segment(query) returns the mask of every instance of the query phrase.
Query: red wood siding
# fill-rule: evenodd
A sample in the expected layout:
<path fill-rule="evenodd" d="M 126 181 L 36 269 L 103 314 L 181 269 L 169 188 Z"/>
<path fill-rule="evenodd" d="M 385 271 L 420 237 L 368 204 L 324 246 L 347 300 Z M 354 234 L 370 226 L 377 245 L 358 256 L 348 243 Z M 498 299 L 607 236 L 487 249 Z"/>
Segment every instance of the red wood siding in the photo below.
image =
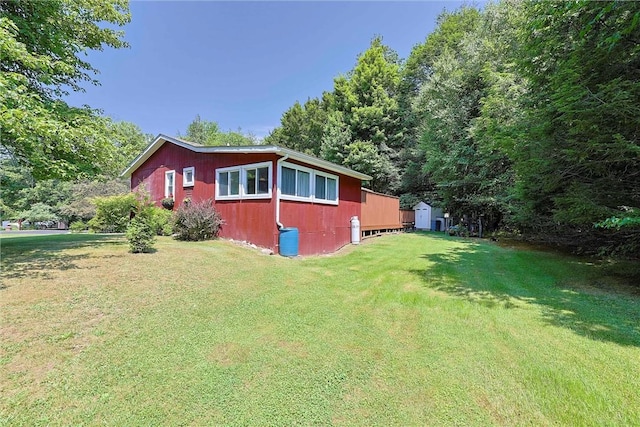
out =
<path fill-rule="evenodd" d="M 222 227 L 220 237 L 250 242 L 258 246 L 277 250 L 278 234 L 277 227 L 275 223 L 275 196 L 271 199 L 242 200 L 234 201 L 216 201 L 215 206 L 220 213 L 225 222 Z"/>
<path fill-rule="evenodd" d="M 190 192 L 193 201 L 214 198 L 215 194 L 215 169 L 213 156 L 200 155 L 189 150 L 166 142 L 139 168 L 132 173 L 131 180 L 131 188 L 136 191 L 141 185 L 149 192 L 153 200 L 160 206 L 160 202 L 164 197 L 165 171 L 176 170 L 174 198 L 177 208 L 186 196 L 186 189 Z M 182 187 L 182 169 L 191 166 L 195 167 L 195 177 L 196 185 L 192 187 Z"/>
<path fill-rule="evenodd" d="M 287 227 L 297 227 L 299 234 L 299 255 L 305 255 L 331 253 L 350 243 L 350 219 L 354 216 L 360 217 L 360 193 L 361 181 L 355 178 L 339 175 L 339 205 L 333 205 L 282 200 L 280 221 Z"/>
<path fill-rule="evenodd" d="M 145 163 L 132 173 L 131 182 L 133 191 L 144 186 L 158 206 L 164 197 L 165 171 L 175 170 L 175 210 L 187 196 L 196 201 L 215 198 L 215 170 L 219 168 L 272 161 L 272 198 L 268 199 L 214 201 L 215 206 L 219 211 L 225 223 L 221 231 L 221 237 L 247 241 L 262 247 L 269 248 L 277 253 L 279 233 L 275 221 L 277 181 L 277 162 L 279 156 L 271 153 L 237 154 L 213 154 L 197 153 L 171 143 L 164 143 Z M 360 194 L 361 180 L 343 175 L 339 175 L 339 205 L 333 205 L 281 200 L 280 221 L 286 227 L 296 227 L 299 231 L 299 255 L 307 255 L 333 252 L 350 242 L 350 219 L 354 216 L 360 217 Z M 182 169 L 191 166 L 195 167 L 195 185 L 191 187 L 183 187 Z M 300 163 L 305 166 L 332 174 L 337 174 L 313 166 Z"/>
<path fill-rule="evenodd" d="M 400 217 L 399 198 L 362 189 L 361 198 L 362 202 L 361 211 L 362 209 L 361 228 L 363 231 L 376 230 L 382 230 L 401 229 L 402 225 L 400 221 Z"/>

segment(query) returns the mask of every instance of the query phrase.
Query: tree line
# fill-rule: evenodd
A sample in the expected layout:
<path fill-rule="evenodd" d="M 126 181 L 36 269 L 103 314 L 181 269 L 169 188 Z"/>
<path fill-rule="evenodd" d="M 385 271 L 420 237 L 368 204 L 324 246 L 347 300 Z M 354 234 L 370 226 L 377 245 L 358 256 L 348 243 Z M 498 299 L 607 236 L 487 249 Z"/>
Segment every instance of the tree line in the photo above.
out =
<path fill-rule="evenodd" d="M 333 90 L 295 104 L 283 113 L 280 125 L 263 142 L 303 151 L 373 176 L 367 185 L 377 191 L 400 196 L 404 208 L 422 200 L 443 207 L 454 216 L 471 222 L 482 219 L 485 227 L 572 246 L 583 251 L 637 255 L 640 251 L 640 7 L 637 2 L 576 0 L 572 2 L 507 0 L 487 4 L 483 10 L 467 7 L 441 14 L 435 30 L 414 47 L 407 58 L 403 58 L 376 36 L 348 73 L 334 78 Z M 119 28 L 131 20 L 127 3 L 119 0 L 52 0 L 45 2 L 0 0 L 0 126 L 1 200 L 2 217 L 19 216 L 35 211 L 67 216 L 89 215 L 83 195 L 124 191 L 117 174 L 151 141 L 134 123 L 114 122 L 89 107 L 72 107 L 64 101 L 65 92 L 82 90 L 82 83 L 97 84 L 96 71 L 83 57 L 84 51 L 128 47 Z M 196 117 L 181 137 L 205 145 L 244 145 L 262 142 L 241 132 L 222 132 L 216 123 Z"/>
<path fill-rule="evenodd" d="M 131 190 L 128 180 L 120 177 L 120 173 L 153 141 L 154 135 L 146 134 L 135 124 L 124 121 L 115 122 L 98 116 L 96 120 L 104 120 L 103 134 L 111 147 L 115 148 L 112 159 L 99 170 L 91 174 L 79 174 L 73 179 L 59 177 L 45 170 L 38 170 L 28 163 L 22 162 L 10 155 L 0 159 L 0 185 L 2 192 L 0 199 L 0 217 L 7 220 L 23 220 L 31 223 L 63 221 L 67 225 L 75 221 L 86 222 L 96 215 L 96 198 L 126 194 Z M 178 137 L 202 145 L 251 145 L 258 142 L 254 136 L 238 131 L 221 131 L 216 122 L 203 120 L 198 114 L 188 126 L 184 134 L 179 133 Z"/>
<path fill-rule="evenodd" d="M 530 2 L 506 1 L 488 4 L 482 11 L 469 6 L 441 14 L 435 30 L 413 48 L 408 58 L 402 59 L 377 36 L 348 73 L 335 78 L 333 90 L 295 104 L 282 115 L 281 124 L 267 138 L 267 142 L 300 150 L 369 174 L 374 178 L 367 184 L 374 190 L 399 196 L 405 208 L 421 199 L 446 208 L 453 216 L 472 222 L 480 219 L 492 229 L 524 234 L 528 238 L 568 245 L 580 251 L 636 255 L 640 251 L 640 6 L 637 2 L 547 1 Z"/>

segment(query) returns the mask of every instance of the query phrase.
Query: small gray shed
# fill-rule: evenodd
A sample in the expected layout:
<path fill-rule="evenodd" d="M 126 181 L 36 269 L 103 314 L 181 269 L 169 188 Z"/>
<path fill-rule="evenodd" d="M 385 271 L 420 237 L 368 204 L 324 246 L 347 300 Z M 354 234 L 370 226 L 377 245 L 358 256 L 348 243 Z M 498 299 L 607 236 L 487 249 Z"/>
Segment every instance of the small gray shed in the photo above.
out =
<path fill-rule="evenodd" d="M 425 202 L 420 202 L 415 205 L 413 209 L 415 212 L 415 228 L 422 230 L 429 230 L 444 231 L 444 219 L 442 209 L 433 207 Z"/>

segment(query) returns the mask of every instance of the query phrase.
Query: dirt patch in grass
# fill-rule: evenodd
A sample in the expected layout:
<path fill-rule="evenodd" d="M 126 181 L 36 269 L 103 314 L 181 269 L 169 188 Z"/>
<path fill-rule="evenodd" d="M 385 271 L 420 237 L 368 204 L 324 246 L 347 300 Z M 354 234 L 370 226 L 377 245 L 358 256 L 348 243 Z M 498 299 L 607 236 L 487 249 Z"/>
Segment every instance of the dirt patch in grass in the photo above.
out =
<path fill-rule="evenodd" d="M 212 361 L 223 367 L 230 367 L 247 361 L 250 354 L 250 350 L 249 348 L 233 342 L 227 342 L 216 345 L 208 356 L 208 360 Z"/>
<path fill-rule="evenodd" d="M 309 356 L 309 352 L 304 343 L 299 341 L 290 341 L 280 340 L 277 344 L 279 348 L 280 348 L 297 357 L 302 358 L 306 358 Z"/>
<path fill-rule="evenodd" d="M 498 425 L 509 425 L 508 421 L 500 412 L 496 406 L 492 403 L 487 395 L 481 392 L 475 399 L 477 405 L 485 411 L 494 421 Z"/>

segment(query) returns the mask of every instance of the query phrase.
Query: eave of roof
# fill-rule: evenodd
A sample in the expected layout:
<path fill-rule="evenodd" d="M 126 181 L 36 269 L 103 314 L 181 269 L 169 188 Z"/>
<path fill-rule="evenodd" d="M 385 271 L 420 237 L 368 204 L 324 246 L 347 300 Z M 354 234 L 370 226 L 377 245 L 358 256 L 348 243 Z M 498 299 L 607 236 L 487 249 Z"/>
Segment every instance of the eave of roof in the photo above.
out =
<path fill-rule="evenodd" d="M 121 176 L 128 177 L 147 160 L 166 142 L 168 142 L 197 153 L 241 153 L 245 154 L 258 153 L 272 153 L 279 154 L 298 161 L 348 176 L 363 180 L 372 180 L 371 176 L 350 169 L 291 149 L 270 145 L 240 146 L 205 146 L 185 141 L 181 139 L 159 134 L 145 149 L 141 154 L 134 159 L 126 169 L 122 172 Z"/>

